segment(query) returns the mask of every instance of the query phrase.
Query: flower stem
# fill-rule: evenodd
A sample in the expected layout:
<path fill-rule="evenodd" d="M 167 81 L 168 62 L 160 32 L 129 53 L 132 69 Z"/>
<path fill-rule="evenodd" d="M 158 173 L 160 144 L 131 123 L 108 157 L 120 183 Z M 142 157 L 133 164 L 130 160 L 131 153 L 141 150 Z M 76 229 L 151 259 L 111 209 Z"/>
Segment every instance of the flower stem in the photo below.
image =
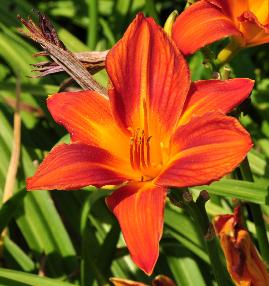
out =
<path fill-rule="evenodd" d="M 201 49 L 201 51 L 204 56 L 204 65 L 205 65 L 211 69 L 212 74 L 218 71 L 218 67 L 215 63 L 215 59 L 216 57 L 214 52 L 207 46 Z"/>
<path fill-rule="evenodd" d="M 96 47 L 97 40 L 98 24 L 98 1 L 96 0 L 88 0 L 89 22 L 88 32 L 88 36 L 87 43 L 90 49 L 90 50 L 94 50 Z"/>
<path fill-rule="evenodd" d="M 206 211 L 205 206 L 206 201 L 210 198 L 206 191 L 202 191 L 196 201 L 196 202 L 193 201 L 192 194 L 187 190 L 182 191 L 178 189 L 172 189 L 169 195 L 170 200 L 174 204 L 183 207 L 189 214 L 192 218 L 194 222 L 202 243 L 206 249 L 208 253 L 210 259 L 213 272 L 217 282 L 219 286 L 229 285 L 230 279 L 227 271 L 223 264 L 223 260 L 221 260 L 218 243 L 217 242 L 212 224 L 211 224 Z"/>
<path fill-rule="evenodd" d="M 249 203 L 250 208 L 253 218 L 256 230 L 256 233 L 261 254 L 266 263 L 269 265 L 269 244 L 266 229 L 265 223 L 263 218 L 262 211 L 260 205 L 253 203 Z M 243 179 L 247 181 L 254 182 L 254 180 L 249 164 L 248 158 L 246 157 L 240 166 L 240 169 Z"/>

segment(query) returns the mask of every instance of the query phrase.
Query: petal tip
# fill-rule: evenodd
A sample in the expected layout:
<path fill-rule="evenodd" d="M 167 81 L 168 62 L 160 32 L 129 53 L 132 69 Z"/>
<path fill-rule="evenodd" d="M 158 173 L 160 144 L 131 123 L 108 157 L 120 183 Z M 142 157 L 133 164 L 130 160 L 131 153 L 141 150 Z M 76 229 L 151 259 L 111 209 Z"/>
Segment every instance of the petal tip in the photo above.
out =
<path fill-rule="evenodd" d="M 164 205 L 165 203 L 166 189 L 162 187 L 157 187 L 151 183 L 131 183 L 117 190 L 111 195 L 106 200 L 107 205 L 114 214 L 118 220 L 122 231 L 123 237 L 129 250 L 131 258 L 136 265 L 146 274 L 150 276 L 152 273 L 159 256 L 159 242 L 162 234 L 163 224 Z"/>
<path fill-rule="evenodd" d="M 244 80 L 246 84 L 248 84 L 251 92 L 251 90 L 252 90 L 255 84 L 255 80 L 248 78 L 242 78 L 242 80 Z"/>
<path fill-rule="evenodd" d="M 158 259 L 159 253 L 159 248 L 155 256 L 150 257 L 150 260 L 146 262 L 144 261 L 136 261 L 132 256 L 132 258 L 137 266 L 148 276 L 151 276 L 152 274 Z"/>

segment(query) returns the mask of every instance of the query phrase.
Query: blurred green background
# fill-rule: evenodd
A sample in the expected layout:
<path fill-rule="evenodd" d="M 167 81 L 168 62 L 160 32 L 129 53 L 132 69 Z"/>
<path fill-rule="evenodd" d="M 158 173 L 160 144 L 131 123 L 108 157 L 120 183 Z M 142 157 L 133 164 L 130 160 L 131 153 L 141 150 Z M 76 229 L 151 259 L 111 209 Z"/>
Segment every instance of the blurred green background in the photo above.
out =
<path fill-rule="evenodd" d="M 37 164 L 54 145 L 61 140 L 68 141 L 65 130 L 54 122 L 47 110 L 45 102 L 48 95 L 57 92 L 62 81 L 68 77 L 65 73 L 52 75 L 43 78 L 31 78 L 31 64 L 45 60 L 45 58 L 35 58 L 31 55 L 41 50 L 39 46 L 19 34 L 17 28 L 22 26 L 15 15 L 36 17 L 31 9 L 40 10 L 48 16 L 55 26 L 60 38 L 71 51 L 105 50 L 111 48 L 123 34 L 127 26 L 139 11 L 143 11 L 146 15 L 154 17 L 159 24 L 163 25 L 169 14 L 174 10 L 183 11 L 186 1 L 104 0 L 56 0 L 52 1 L 0 0 L 0 232 L 8 226 L 8 233 L 0 242 L 0 285 L 20 286 L 25 285 L 50 286 L 87 285 L 106 285 L 110 276 L 122 277 L 149 283 L 150 279 L 132 263 L 115 219 L 105 206 L 103 199 L 107 191 L 97 191 L 91 188 L 81 191 L 63 192 L 59 191 L 27 193 L 25 189 L 25 177 L 33 175 Z M 248 115 L 242 117 L 242 122 L 254 137 L 255 147 L 249 154 L 250 165 L 255 177 L 255 183 L 225 179 L 208 187 L 212 199 L 207 204 L 207 209 L 210 216 L 232 212 L 233 198 L 258 203 L 262 206 L 267 223 L 269 219 L 268 196 L 269 168 L 269 60 L 268 45 L 242 51 L 232 62 L 233 76 L 240 77 L 249 77 L 256 80 L 256 86 L 251 97 L 252 101 L 247 103 L 244 108 Z M 165 274 L 171 277 L 177 285 L 188 286 L 206 286 L 216 285 L 205 248 L 189 217 L 183 210 L 176 208 L 167 201 L 164 232 L 160 247 L 160 256 L 153 275 Z M 3 205 L 2 200 L 13 140 L 13 119 L 16 91 L 16 81 L 21 81 L 21 112 L 22 124 L 21 157 L 13 197 Z M 199 52 L 189 59 L 193 80 L 210 78 L 210 69 L 203 64 L 204 56 Z M 103 85 L 107 85 L 107 76 L 104 70 L 94 76 Z M 213 45 L 212 49 L 218 52 L 225 44 L 225 40 Z M 250 216 L 247 224 L 255 239 L 254 227 Z M 195 194 L 204 187 L 192 189 Z"/>

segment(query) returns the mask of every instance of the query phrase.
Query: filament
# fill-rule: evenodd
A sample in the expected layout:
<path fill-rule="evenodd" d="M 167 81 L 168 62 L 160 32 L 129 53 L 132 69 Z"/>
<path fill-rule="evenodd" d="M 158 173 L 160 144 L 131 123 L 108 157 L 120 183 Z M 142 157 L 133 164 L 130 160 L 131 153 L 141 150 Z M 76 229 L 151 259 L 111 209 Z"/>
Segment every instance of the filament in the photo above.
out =
<path fill-rule="evenodd" d="M 142 171 L 151 167 L 150 158 L 150 142 L 151 136 L 147 138 L 145 131 L 138 128 L 133 133 L 133 134 L 130 139 L 130 163 L 133 169 L 136 170 Z"/>

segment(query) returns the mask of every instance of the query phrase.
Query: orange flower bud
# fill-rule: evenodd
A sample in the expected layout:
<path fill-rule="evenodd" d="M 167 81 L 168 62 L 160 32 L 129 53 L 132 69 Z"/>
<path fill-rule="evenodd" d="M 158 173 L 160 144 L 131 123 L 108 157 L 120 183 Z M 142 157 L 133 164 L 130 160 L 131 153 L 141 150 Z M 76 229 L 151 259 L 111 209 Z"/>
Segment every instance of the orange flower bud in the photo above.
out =
<path fill-rule="evenodd" d="M 228 270 L 235 284 L 239 286 L 262 286 L 269 285 L 269 274 L 251 239 L 250 234 L 242 226 L 240 222 L 240 209 L 238 206 L 235 210 L 233 215 L 220 215 L 214 219 L 214 224 L 215 230 L 219 237 L 220 241 L 226 260 Z"/>
<path fill-rule="evenodd" d="M 110 280 L 113 284 L 115 286 L 147 286 L 146 284 L 129 280 L 120 278 L 110 278 Z M 158 275 L 152 282 L 152 286 L 176 286 L 174 282 L 168 277 L 163 275 Z"/>
<path fill-rule="evenodd" d="M 152 286 L 176 286 L 174 282 L 168 277 L 163 275 L 158 275 L 152 282 Z"/>
<path fill-rule="evenodd" d="M 147 286 L 146 284 L 133 281 L 127 279 L 117 278 L 113 278 L 115 277 L 111 278 L 110 279 L 110 280 L 114 286 Z"/>

